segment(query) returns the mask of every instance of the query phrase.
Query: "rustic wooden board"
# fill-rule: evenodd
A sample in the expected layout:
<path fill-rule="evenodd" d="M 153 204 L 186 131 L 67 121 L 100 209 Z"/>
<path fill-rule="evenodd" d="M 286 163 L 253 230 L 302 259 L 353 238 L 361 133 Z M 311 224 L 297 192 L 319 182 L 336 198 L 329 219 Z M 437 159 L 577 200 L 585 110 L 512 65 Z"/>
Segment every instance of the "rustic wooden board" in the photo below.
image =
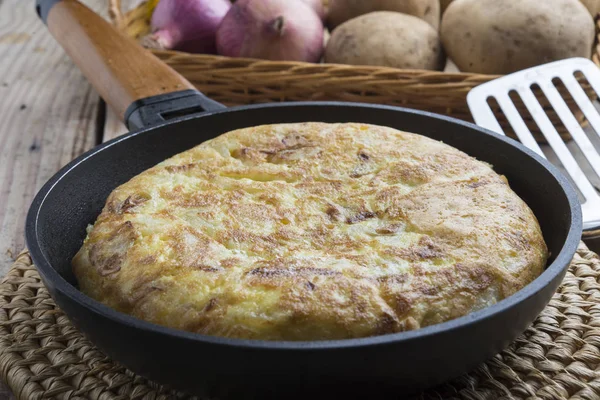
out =
<path fill-rule="evenodd" d="M 104 130 L 102 140 L 104 142 L 112 139 L 128 132 L 128 130 L 125 125 L 116 114 L 113 110 L 107 107 L 106 114 Z"/>
<path fill-rule="evenodd" d="M 5 274 L 16 256 L 24 247 L 24 222 L 28 206 L 39 189 L 58 169 L 72 159 L 101 141 L 105 137 L 113 137 L 125 131 L 114 117 L 105 125 L 106 111 L 98 96 L 50 35 L 35 13 L 33 0 L 0 0 L 0 107 L 0 277 Z M 106 16 L 107 0 L 81 0 L 96 11 Z M 0 383 L 0 399 L 14 399 L 6 387 Z M 138 0 L 125 0 L 124 6 L 129 7 Z"/>
<path fill-rule="evenodd" d="M 0 112 L 0 202 L 0 274 L 4 275 L 16 255 L 24 248 L 23 226 L 27 208 L 34 195 L 44 182 L 62 166 L 74 157 L 93 146 L 97 139 L 97 114 L 99 102 L 98 96 L 53 40 L 35 14 L 33 1 L 13 0 L 3 0 L 0 4 Z M 91 0 L 87 2 L 98 9 L 105 7 L 104 0 Z"/>
<path fill-rule="evenodd" d="M 52 38 L 34 12 L 33 1 L 13 0 L 0 0 L 0 114 L 0 205 L 0 275 L 4 275 L 16 255 L 24 248 L 23 225 L 27 209 L 34 195 L 48 178 L 69 161 L 107 137 L 113 137 L 124 132 L 123 126 L 114 117 L 105 125 L 105 114 L 98 96 L 82 75 Z M 97 11 L 106 14 L 106 0 L 85 0 L 84 2 Z M 124 4 L 136 2 L 132 0 Z"/>

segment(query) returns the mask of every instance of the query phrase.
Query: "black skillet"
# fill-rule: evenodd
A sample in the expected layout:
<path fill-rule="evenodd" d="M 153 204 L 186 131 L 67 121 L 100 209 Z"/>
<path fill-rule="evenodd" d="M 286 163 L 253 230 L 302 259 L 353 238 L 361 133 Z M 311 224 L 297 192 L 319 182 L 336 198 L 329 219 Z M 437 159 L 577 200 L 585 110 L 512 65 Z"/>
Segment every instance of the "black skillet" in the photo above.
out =
<path fill-rule="evenodd" d="M 105 99 L 135 131 L 97 147 L 68 164 L 41 189 L 29 211 L 26 227 L 27 243 L 40 274 L 55 301 L 77 327 L 105 353 L 141 375 L 193 393 L 210 393 L 225 397 L 264 395 L 313 397 L 330 393 L 353 397 L 360 394 L 395 393 L 396 398 L 465 373 L 498 352 L 525 330 L 549 301 L 562 279 L 580 240 L 582 227 L 580 206 L 573 188 L 553 166 L 516 142 L 464 122 L 424 112 L 385 106 L 343 103 L 321 103 L 265 104 L 227 109 L 194 90 L 187 81 L 75 0 L 38 0 L 38 11 L 53 34 Z M 410 332 L 361 339 L 317 342 L 274 342 L 239 340 L 204 336 L 157 326 L 111 310 L 81 293 L 71 272 L 70 261 L 82 243 L 87 225 L 95 220 L 110 192 L 118 185 L 166 158 L 233 129 L 263 124 L 301 121 L 356 122 L 378 124 L 418 133 L 442 141 L 495 166 L 496 171 L 507 176 L 513 188 L 532 208 L 539 220 L 552 257 L 545 272 L 523 290 L 496 305 L 449 322 Z"/>

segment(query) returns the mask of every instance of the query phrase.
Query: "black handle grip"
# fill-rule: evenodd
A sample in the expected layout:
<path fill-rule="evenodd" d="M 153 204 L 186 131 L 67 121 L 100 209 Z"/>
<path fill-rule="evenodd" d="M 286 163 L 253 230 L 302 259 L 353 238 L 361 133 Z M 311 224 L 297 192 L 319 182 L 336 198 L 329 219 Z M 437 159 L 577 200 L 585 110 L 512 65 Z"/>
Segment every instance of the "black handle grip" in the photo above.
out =
<path fill-rule="evenodd" d="M 127 110 L 124 119 L 127 127 L 131 130 L 153 125 L 178 117 L 192 114 L 206 112 L 217 111 L 227 108 L 222 104 L 217 102 L 207 97 L 199 91 L 193 90 L 186 90 L 178 92 L 170 93 L 150 97 L 138 100 L 131 104 Z"/>

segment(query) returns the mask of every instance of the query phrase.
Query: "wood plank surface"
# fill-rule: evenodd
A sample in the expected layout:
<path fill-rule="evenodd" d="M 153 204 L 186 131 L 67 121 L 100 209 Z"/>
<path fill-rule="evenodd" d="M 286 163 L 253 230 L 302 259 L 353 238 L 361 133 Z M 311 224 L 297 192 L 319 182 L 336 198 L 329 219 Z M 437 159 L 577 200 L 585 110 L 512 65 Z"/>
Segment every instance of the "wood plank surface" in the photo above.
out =
<path fill-rule="evenodd" d="M 94 145 L 98 136 L 96 131 L 99 100 L 98 96 L 57 45 L 35 13 L 33 1 L 13 0 L 3 0 L 0 7 L 0 109 L 0 205 L 0 274 L 5 275 L 14 257 L 24 248 L 23 225 L 27 209 L 34 195 L 48 178 L 71 159 Z M 104 0 L 90 0 L 89 3 L 98 9 L 105 7 Z"/>
<path fill-rule="evenodd" d="M 25 247 L 24 234 L 24 223 L 27 210 L 34 196 L 44 183 L 59 169 L 72 159 L 101 141 L 105 135 L 110 138 L 124 132 L 123 126 L 113 117 L 110 123 L 105 125 L 106 110 L 99 97 L 65 53 L 56 43 L 35 13 L 33 0 L 0 0 L 0 216 L 0 277 L 6 273 L 17 255 Z M 81 0 L 89 6 L 106 17 L 107 0 Z M 13 396 L 4 384 L 0 382 L 0 400 L 14 400 Z M 127 7 L 137 0 L 122 1 Z"/>
<path fill-rule="evenodd" d="M 104 130 L 103 134 L 102 141 L 103 142 L 110 140 L 124 134 L 128 132 L 127 128 L 116 113 L 109 107 L 107 107 L 106 114 Z"/>
<path fill-rule="evenodd" d="M 0 94 L 0 216 L 0 276 L 5 274 L 16 256 L 24 247 L 23 226 L 27 208 L 36 192 L 59 168 L 78 155 L 102 141 L 103 137 L 111 138 L 126 131 L 114 114 L 104 130 L 104 118 L 106 114 L 100 111 L 100 99 L 94 90 L 49 34 L 34 12 L 33 1 L 13 0 L 0 0 Z M 107 4 L 106 0 L 87 0 L 83 2 L 105 16 Z"/>

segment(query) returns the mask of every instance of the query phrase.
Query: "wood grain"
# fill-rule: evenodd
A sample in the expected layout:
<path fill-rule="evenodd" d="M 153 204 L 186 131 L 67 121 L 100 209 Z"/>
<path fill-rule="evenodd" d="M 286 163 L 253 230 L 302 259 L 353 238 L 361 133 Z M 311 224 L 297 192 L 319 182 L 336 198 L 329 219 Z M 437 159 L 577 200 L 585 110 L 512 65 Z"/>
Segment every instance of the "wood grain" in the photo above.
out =
<path fill-rule="evenodd" d="M 112 109 L 108 108 L 106 114 L 104 129 L 102 137 L 102 142 L 107 141 L 122 135 L 129 132 L 127 128 L 120 118 Z"/>
<path fill-rule="evenodd" d="M 25 247 L 23 232 L 26 213 L 30 203 L 39 189 L 55 172 L 72 159 L 101 141 L 103 137 L 110 138 L 127 131 L 114 114 L 101 112 L 101 102 L 96 92 L 52 37 L 34 12 L 33 2 L 18 0 L 0 0 L 0 105 L 0 277 L 7 272 L 16 255 Z M 106 2 L 102 0 L 83 0 L 95 11 L 106 13 Z M 130 0 L 125 3 L 126 8 L 138 0 Z M 107 114 L 112 116 L 108 123 L 103 120 Z"/>
<path fill-rule="evenodd" d="M 102 140 L 104 136 L 111 138 L 126 131 L 116 116 L 106 111 L 97 93 L 57 43 L 35 14 L 33 1 L 23 0 L 0 0 L 0 101 L 0 276 L 4 276 L 12 264 L 16 255 L 24 248 L 24 223 L 26 212 L 34 196 L 43 184 L 66 163 Z M 107 0 L 82 0 L 93 9 L 106 16 Z M 0 400 L 14 399 L 7 387 L 0 382 Z M 132 7 L 139 0 L 125 0 L 124 8 Z M 112 116 L 106 121 L 107 115 Z"/>
<path fill-rule="evenodd" d="M 79 71 L 67 58 L 35 14 L 33 2 L 20 0 L 3 0 L 0 6 L 0 105 L 0 231 L 0 274 L 6 273 L 13 259 L 24 247 L 23 226 L 28 207 L 37 190 L 63 165 L 95 144 L 97 135 L 96 130 L 99 101 L 98 96 Z M 106 8 L 103 0 L 89 0 L 98 9 Z"/>
<path fill-rule="evenodd" d="M 83 72 L 100 94 L 121 118 L 134 101 L 156 95 L 194 88 L 192 84 L 130 38 L 118 32 L 110 24 L 76 0 L 62 0 L 51 9 L 48 18 L 48 26 L 53 35 Z"/>
<path fill-rule="evenodd" d="M 15 257 L 25 246 L 23 233 L 25 216 L 30 202 L 43 183 L 58 169 L 75 156 L 90 148 L 96 141 L 96 123 L 99 98 L 74 65 L 70 63 L 34 13 L 33 2 L 20 0 L 0 0 L 0 103 L 0 272 L 2 276 L 7 272 Z M 13 400 L 13 396 L 7 387 L 0 383 L 0 399 Z M 103 0 L 94 0 L 95 6 L 100 10 Z"/>

